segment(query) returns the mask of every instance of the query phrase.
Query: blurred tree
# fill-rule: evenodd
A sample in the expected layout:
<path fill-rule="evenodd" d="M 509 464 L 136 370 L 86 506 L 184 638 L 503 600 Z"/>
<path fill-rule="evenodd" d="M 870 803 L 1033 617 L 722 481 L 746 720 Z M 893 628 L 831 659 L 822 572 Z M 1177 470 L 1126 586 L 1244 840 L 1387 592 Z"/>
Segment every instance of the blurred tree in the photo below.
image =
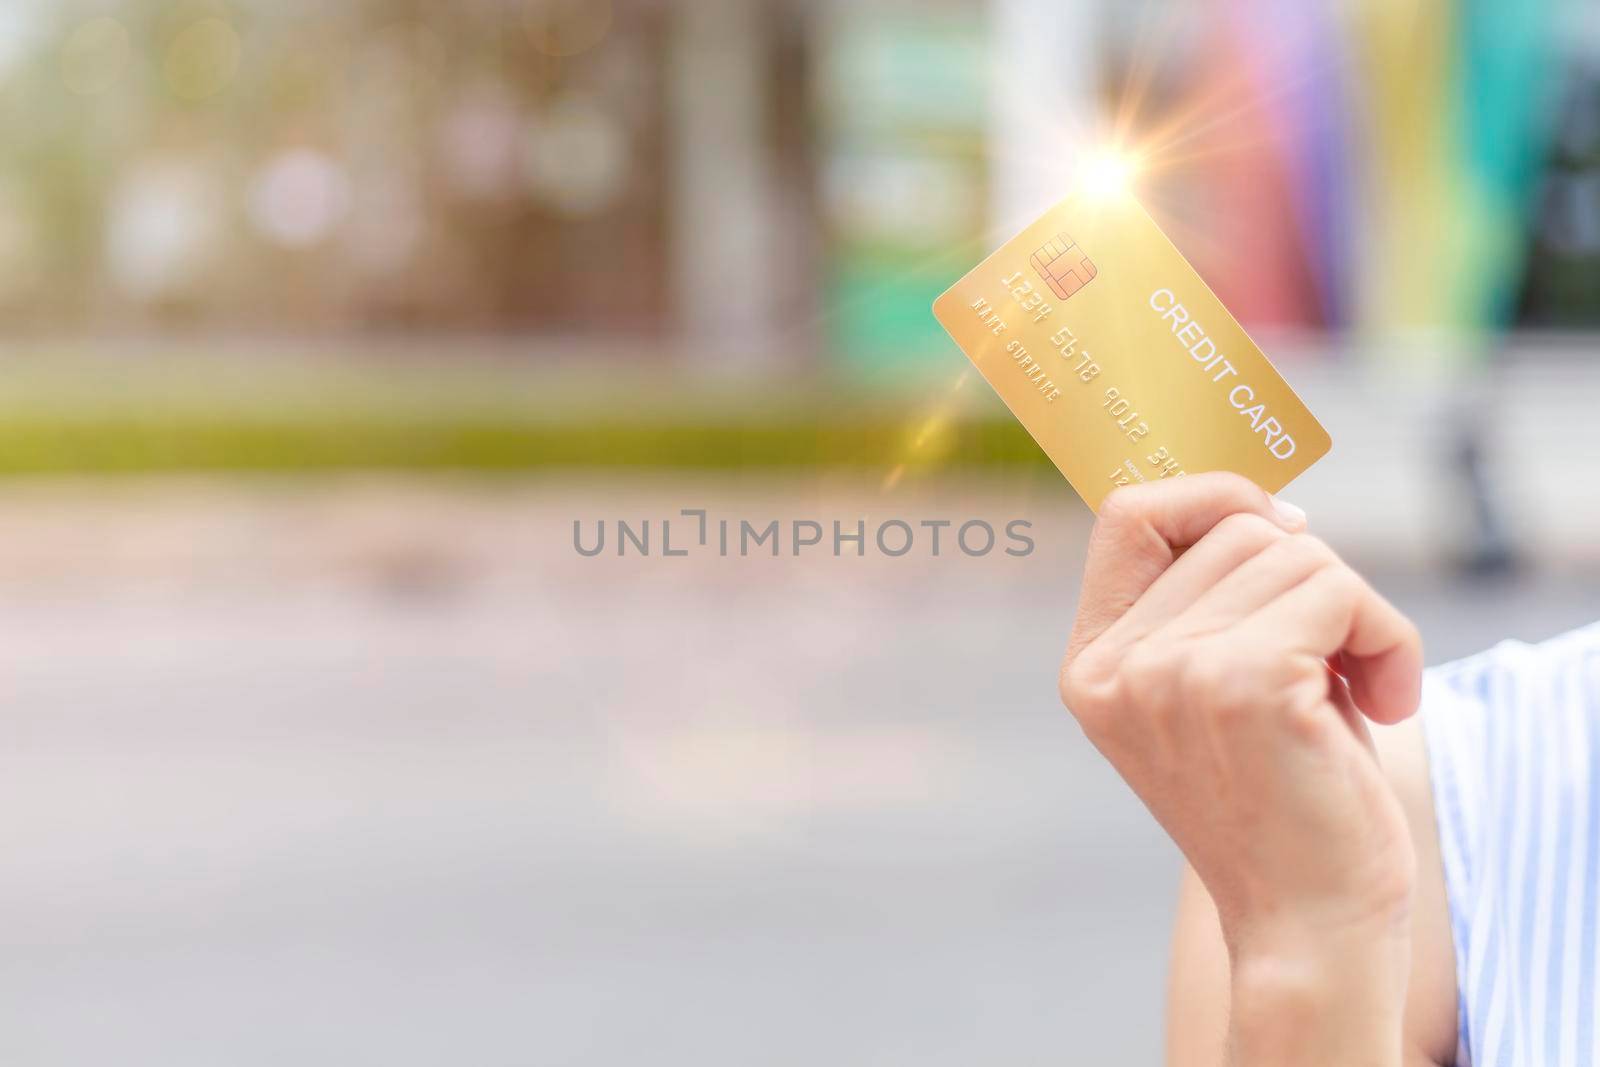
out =
<path fill-rule="evenodd" d="M 481 0 L 445 5 L 419 0 L 352 0 L 331 4 L 253 0 L 64 0 L 0 17 L 0 109 L 9 133 L 0 149 L 0 315 L 7 324 L 63 327 L 187 322 L 243 329 L 422 326 L 576 331 L 660 330 L 666 321 L 663 38 L 670 11 L 642 0 Z"/>

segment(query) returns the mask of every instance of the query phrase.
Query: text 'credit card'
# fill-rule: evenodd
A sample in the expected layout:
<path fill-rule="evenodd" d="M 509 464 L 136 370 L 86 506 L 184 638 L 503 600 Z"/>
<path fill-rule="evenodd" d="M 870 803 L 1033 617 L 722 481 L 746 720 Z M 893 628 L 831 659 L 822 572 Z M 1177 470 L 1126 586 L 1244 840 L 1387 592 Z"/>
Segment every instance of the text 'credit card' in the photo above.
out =
<path fill-rule="evenodd" d="M 1329 434 L 1132 195 L 1120 192 L 1076 195 L 1059 205 L 950 289 L 934 305 L 937 318 L 1092 509 L 1119 486 L 1221 469 L 1243 474 L 1271 493 L 1281 489 L 1331 449 Z"/>

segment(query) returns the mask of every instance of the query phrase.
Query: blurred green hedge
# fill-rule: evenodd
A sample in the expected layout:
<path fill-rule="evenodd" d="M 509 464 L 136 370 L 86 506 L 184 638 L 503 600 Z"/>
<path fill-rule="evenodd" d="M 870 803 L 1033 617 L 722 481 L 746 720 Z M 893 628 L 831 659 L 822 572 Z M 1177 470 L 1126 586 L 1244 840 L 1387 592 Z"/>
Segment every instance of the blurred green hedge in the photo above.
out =
<path fill-rule="evenodd" d="M 1048 460 L 997 400 L 976 390 L 955 406 L 949 382 L 888 389 L 857 381 L 690 378 L 644 361 L 575 361 L 575 370 L 550 369 L 533 360 L 414 358 L 315 349 L 250 351 L 241 345 L 238 351 L 121 354 L 43 348 L 0 361 L 0 474 L 387 469 L 541 470 L 808 468 L 890 469 L 902 463 L 921 469 L 951 466 L 1048 466 Z"/>
<path fill-rule="evenodd" d="M 169 471 L 392 469 L 455 469 L 525 471 L 583 469 L 889 468 L 909 457 L 905 422 L 887 417 L 752 423 L 641 423 L 628 421 L 550 424 L 504 417 L 421 418 L 375 414 L 208 416 L 196 413 L 136 415 L 105 413 L 39 415 L 0 413 L 0 473 L 101 473 Z M 1048 466 L 1048 462 L 1020 426 L 1008 420 L 980 420 L 954 424 L 940 440 L 940 466 Z"/>

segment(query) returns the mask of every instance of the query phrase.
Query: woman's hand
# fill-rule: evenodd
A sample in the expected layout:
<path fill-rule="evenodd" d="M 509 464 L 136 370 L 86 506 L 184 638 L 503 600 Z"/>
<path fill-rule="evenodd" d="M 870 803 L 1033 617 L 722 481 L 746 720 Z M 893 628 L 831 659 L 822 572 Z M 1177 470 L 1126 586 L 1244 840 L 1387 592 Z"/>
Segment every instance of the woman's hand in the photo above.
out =
<path fill-rule="evenodd" d="M 1363 717 L 1389 724 L 1411 715 L 1419 700 L 1422 660 L 1417 630 L 1319 541 L 1303 533 L 1305 521 L 1238 476 L 1210 474 L 1121 490 L 1106 501 L 1090 545 L 1083 595 L 1062 672 L 1061 695 L 1084 729 L 1181 848 L 1216 903 L 1232 965 L 1233 1039 L 1240 1062 L 1397 1063 L 1408 960 L 1407 921 L 1416 864 L 1405 815 L 1377 765 Z"/>

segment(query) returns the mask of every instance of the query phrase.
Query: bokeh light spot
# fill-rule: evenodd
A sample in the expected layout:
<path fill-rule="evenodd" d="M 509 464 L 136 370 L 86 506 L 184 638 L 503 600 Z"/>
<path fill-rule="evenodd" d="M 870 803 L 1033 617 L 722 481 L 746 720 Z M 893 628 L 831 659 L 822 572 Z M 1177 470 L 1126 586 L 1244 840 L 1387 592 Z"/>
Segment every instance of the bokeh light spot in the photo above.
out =
<path fill-rule="evenodd" d="M 555 103 L 533 127 L 526 153 L 526 174 L 533 193 L 560 213 L 569 216 L 589 216 L 605 211 L 625 192 L 630 175 L 631 151 L 628 136 L 621 123 L 596 101 L 570 95 Z"/>
<path fill-rule="evenodd" d="M 238 71 L 242 48 L 238 34 L 227 21 L 216 17 L 208 17 L 190 24 L 174 38 L 166 53 L 164 72 L 168 87 L 173 94 L 182 100 L 197 101 L 215 96 L 227 88 Z"/>
<path fill-rule="evenodd" d="M 216 174 L 204 163 L 180 158 L 153 160 L 139 165 L 119 182 L 108 205 L 107 266 L 121 290 L 138 301 L 152 301 L 175 297 L 204 283 L 223 238 L 224 190 Z"/>
<path fill-rule="evenodd" d="M 502 85 L 484 84 L 468 90 L 450 112 L 440 131 L 442 160 L 447 178 L 456 192 L 468 198 L 484 200 L 505 199 L 516 191 L 519 178 L 519 151 L 523 121 L 521 110 L 517 102 Z"/>
<path fill-rule="evenodd" d="M 350 184 L 343 167 L 322 153 L 306 147 L 286 152 L 269 163 L 252 185 L 249 195 L 249 215 L 257 230 L 271 242 L 289 248 L 305 248 L 321 243 L 343 220 L 350 204 Z"/>
<path fill-rule="evenodd" d="M 132 51 L 129 33 L 122 23 L 112 17 L 97 17 L 84 22 L 71 33 L 62 48 L 60 59 L 63 84 L 73 93 L 84 96 L 99 95 L 114 87 L 127 67 Z"/>

